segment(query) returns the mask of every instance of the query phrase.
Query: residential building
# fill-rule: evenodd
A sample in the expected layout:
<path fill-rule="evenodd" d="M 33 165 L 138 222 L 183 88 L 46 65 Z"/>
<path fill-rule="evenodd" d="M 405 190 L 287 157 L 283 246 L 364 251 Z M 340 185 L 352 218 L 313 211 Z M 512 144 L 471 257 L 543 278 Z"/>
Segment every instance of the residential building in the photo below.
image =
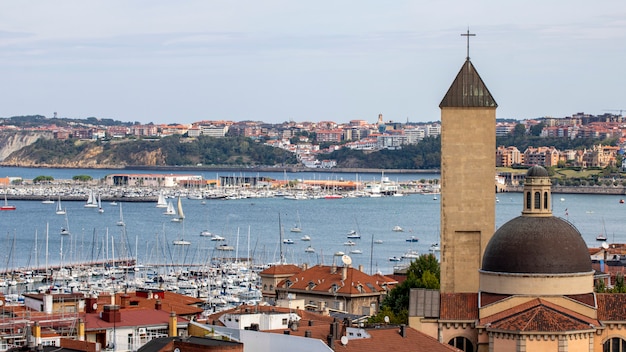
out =
<path fill-rule="evenodd" d="M 532 166 L 533 165 L 538 165 L 546 167 L 555 166 L 557 165 L 560 158 L 559 151 L 554 147 L 534 147 L 530 146 L 524 151 L 523 158 L 524 165 Z"/>
<path fill-rule="evenodd" d="M 499 146 L 496 150 L 496 167 L 510 167 L 514 165 L 518 165 L 523 164 L 523 154 L 514 146 L 507 147 Z"/>
<path fill-rule="evenodd" d="M 348 265 L 339 267 L 335 265 L 330 266 L 318 265 L 308 268 L 304 268 L 301 272 L 283 279 L 275 286 L 276 300 L 302 300 L 305 307 L 322 312 L 327 311 L 342 311 L 350 314 L 365 315 L 375 315 L 382 300 L 397 282 L 390 278 L 379 274 L 369 275 L 363 272 L 362 268 L 356 269 Z"/>

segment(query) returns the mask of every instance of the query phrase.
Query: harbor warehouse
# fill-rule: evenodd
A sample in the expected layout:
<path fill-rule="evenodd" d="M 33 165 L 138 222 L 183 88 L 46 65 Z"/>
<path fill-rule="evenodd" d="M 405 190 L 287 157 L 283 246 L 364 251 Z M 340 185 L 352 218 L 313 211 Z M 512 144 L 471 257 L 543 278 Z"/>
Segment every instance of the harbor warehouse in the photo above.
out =
<path fill-rule="evenodd" d="M 134 186 L 157 187 L 176 187 L 181 186 L 184 184 L 189 184 L 200 183 L 203 179 L 201 175 L 169 174 L 110 174 L 105 177 L 105 184 L 112 186 Z"/>

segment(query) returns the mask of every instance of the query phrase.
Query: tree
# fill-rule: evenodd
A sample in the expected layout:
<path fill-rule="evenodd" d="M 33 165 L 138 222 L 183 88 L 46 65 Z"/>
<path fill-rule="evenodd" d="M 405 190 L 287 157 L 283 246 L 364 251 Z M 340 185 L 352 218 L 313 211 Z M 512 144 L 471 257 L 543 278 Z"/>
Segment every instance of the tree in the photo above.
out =
<path fill-rule="evenodd" d="M 406 280 L 394 287 L 384 299 L 381 305 L 381 309 L 378 314 L 369 319 L 369 323 L 377 323 L 383 320 L 385 316 L 389 316 L 391 322 L 392 317 L 400 319 L 394 323 L 408 323 L 408 311 L 410 290 L 414 288 L 439 289 L 440 285 L 440 267 L 439 263 L 434 255 L 429 254 L 423 255 L 411 262 L 406 274 L 407 276 Z"/>
<path fill-rule="evenodd" d="M 33 183 L 37 184 L 38 183 L 48 183 L 54 181 L 54 178 L 51 176 L 47 176 L 41 175 L 39 176 L 38 176 L 33 179 Z"/>
<path fill-rule="evenodd" d="M 86 175 L 76 175 L 72 177 L 72 180 L 76 181 L 87 182 L 92 180 L 92 176 Z"/>

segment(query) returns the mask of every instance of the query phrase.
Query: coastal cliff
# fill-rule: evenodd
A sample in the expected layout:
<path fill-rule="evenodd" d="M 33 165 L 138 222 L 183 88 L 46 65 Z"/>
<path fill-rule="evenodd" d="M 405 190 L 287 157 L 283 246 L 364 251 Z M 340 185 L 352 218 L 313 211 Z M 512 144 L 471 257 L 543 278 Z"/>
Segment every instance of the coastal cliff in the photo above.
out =
<path fill-rule="evenodd" d="M 4 161 L 9 155 L 22 149 L 27 146 L 31 145 L 41 138 L 46 139 L 51 139 L 53 136 L 51 132 L 26 132 L 18 131 L 12 132 L 5 132 L 0 134 L 0 161 Z"/>

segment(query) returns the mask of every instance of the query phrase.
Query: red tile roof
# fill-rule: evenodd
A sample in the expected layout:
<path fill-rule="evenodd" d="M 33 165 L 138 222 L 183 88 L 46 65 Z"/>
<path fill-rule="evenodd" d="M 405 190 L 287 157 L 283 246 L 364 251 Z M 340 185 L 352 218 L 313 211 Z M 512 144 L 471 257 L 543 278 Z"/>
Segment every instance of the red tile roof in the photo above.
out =
<path fill-rule="evenodd" d="M 302 271 L 302 269 L 295 265 L 288 264 L 284 265 L 275 265 L 268 268 L 260 272 L 259 275 L 263 276 L 282 275 L 291 275 L 296 274 Z"/>
<path fill-rule="evenodd" d="M 626 294 L 620 293 L 600 293 L 596 294 L 597 298 L 598 309 L 597 311 L 599 321 L 626 321 Z"/>
<path fill-rule="evenodd" d="M 370 275 L 352 267 L 337 267 L 318 265 L 290 277 L 280 282 L 277 288 L 286 288 L 287 281 L 291 282 L 290 290 L 298 290 L 314 292 L 331 292 L 335 286 L 337 294 L 378 294 L 386 291 L 392 288 L 397 281 L 380 274 Z M 346 270 L 345 280 L 342 279 L 343 270 Z"/>
<path fill-rule="evenodd" d="M 400 335 L 400 327 L 392 327 L 373 329 L 367 329 L 366 332 L 370 334 L 371 338 L 357 339 L 350 339 L 344 347 L 338 339 L 334 343 L 334 350 L 344 352 L 386 351 L 401 352 L 418 352 L 422 351 L 435 352 L 440 352 L 461 351 L 447 344 L 441 343 L 436 339 L 409 327 L 405 327 L 406 338 Z"/>
<path fill-rule="evenodd" d="M 478 319 L 478 293 L 441 293 L 440 320 L 473 320 Z"/>
<path fill-rule="evenodd" d="M 129 310 L 120 310 L 121 314 L 121 321 L 113 323 L 102 320 L 99 313 L 85 313 L 82 317 L 85 323 L 85 328 L 87 331 L 92 330 L 96 330 L 110 328 L 114 327 L 139 326 L 141 327 L 155 325 L 167 325 L 169 322 L 170 312 L 168 311 L 152 309 L 133 309 Z M 177 323 L 186 323 L 189 321 L 181 317 L 177 317 Z"/>
<path fill-rule="evenodd" d="M 571 331 L 588 330 L 601 325 L 599 321 L 541 299 L 534 299 L 532 300 L 480 320 L 480 325 L 486 325 L 491 330 L 497 330 L 521 332 L 554 332 Z"/>
<path fill-rule="evenodd" d="M 197 306 L 205 301 L 200 299 L 184 295 L 168 291 L 163 291 L 163 299 L 161 299 L 161 310 L 169 312 L 173 311 L 179 316 L 192 315 L 202 313 L 203 309 Z M 129 292 L 128 305 L 125 307 L 121 306 L 123 293 L 116 294 L 115 300 L 115 304 L 120 305 L 120 311 L 136 309 L 138 308 L 145 309 L 154 309 L 158 299 L 139 296 L 134 292 Z M 102 295 L 98 297 L 98 311 L 102 311 L 104 305 L 111 304 L 111 297 L 107 295 Z"/>

